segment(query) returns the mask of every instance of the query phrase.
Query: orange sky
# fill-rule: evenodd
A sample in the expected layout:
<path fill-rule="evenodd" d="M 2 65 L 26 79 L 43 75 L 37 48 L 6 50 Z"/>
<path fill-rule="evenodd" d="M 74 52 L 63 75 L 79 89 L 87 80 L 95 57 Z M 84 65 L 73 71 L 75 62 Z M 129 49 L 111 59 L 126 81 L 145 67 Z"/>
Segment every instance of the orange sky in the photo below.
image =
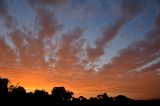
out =
<path fill-rule="evenodd" d="M 129 74 L 130 73 L 121 76 L 121 75 L 113 77 L 111 73 L 108 72 L 104 73 L 84 72 L 77 73 L 77 72 L 70 73 L 70 75 L 66 73 L 62 74 L 65 71 L 61 72 L 52 72 L 44 70 L 37 70 L 23 69 L 19 70 L 12 69 L 8 70 L 4 70 L 4 72 L 0 74 L 1 77 L 6 77 L 10 79 L 11 83 L 12 84 L 17 85 L 24 86 L 29 93 L 29 91 L 33 92 L 36 89 L 44 89 L 50 93 L 53 87 L 58 86 L 62 86 L 66 87 L 66 89 L 73 91 L 76 97 L 83 95 L 86 97 L 96 96 L 97 95 L 106 92 L 111 96 L 115 96 L 119 94 L 128 95 L 126 96 L 131 97 L 137 99 L 144 99 L 157 98 L 157 92 L 160 87 L 156 85 L 160 80 L 159 78 L 154 77 L 154 73 L 152 72 L 147 72 L 139 75 Z M 43 72 L 46 71 L 45 73 Z"/>

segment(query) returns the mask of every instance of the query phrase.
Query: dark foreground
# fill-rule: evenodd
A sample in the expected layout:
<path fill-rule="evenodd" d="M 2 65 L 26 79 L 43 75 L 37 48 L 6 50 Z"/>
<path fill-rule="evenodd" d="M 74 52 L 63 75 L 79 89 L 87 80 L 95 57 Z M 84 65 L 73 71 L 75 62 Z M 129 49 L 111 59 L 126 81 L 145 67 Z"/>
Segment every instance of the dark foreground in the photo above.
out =
<path fill-rule="evenodd" d="M 88 99 L 82 96 L 81 96 L 77 98 L 73 96 L 75 94 L 71 91 L 66 90 L 64 87 L 53 87 L 51 94 L 50 94 L 44 90 L 38 90 L 38 89 L 33 92 L 26 92 L 25 88 L 21 86 L 8 85 L 9 80 L 5 78 L 0 78 L 0 106 L 42 106 L 160 106 L 160 99 L 154 100 L 134 100 L 123 95 L 119 95 L 115 97 L 111 97 L 106 94 L 107 93 L 100 94 L 95 97 L 92 97 Z"/>
<path fill-rule="evenodd" d="M 0 99 L 1 103 L 0 101 L 0 106 L 9 106 L 7 105 L 14 106 L 39 106 L 37 105 L 44 106 L 160 106 L 160 100 L 130 100 L 132 101 L 126 100 L 113 100 L 115 101 L 101 100 L 103 99 L 99 100 L 94 98 L 90 99 L 82 99 L 74 98 L 71 100 L 59 100 L 52 97 L 3 97 L 3 98 L 1 97 Z"/>

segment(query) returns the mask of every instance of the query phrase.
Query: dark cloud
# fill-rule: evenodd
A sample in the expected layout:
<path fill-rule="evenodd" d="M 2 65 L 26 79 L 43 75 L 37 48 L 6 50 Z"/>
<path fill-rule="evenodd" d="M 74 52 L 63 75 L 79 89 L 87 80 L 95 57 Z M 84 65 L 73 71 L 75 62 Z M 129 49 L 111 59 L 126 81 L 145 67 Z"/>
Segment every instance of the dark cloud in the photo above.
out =
<path fill-rule="evenodd" d="M 0 3 L 0 17 L 2 15 L 4 17 L 4 21 L 5 25 L 8 29 L 15 29 L 15 26 L 17 26 L 16 18 L 15 20 L 14 17 L 8 14 L 8 10 L 7 3 L 6 4 L 5 0 L 1 0 Z"/>
<path fill-rule="evenodd" d="M 11 29 L 15 29 L 16 27 L 14 26 L 17 26 L 16 18 L 15 20 L 14 17 L 8 14 L 8 10 L 7 3 L 5 3 L 5 0 L 1 0 L 0 3 L 0 17 L 2 15 L 4 19 L 4 26 L 5 24 L 6 28 Z"/>
<path fill-rule="evenodd" d="M 126 20 L 130 20 L 135 17 L 141 12 L 143 11 L 144 7 L 143 6 L 145 5 L 142 5 L 141 0 L 131 0 L 133 1 L 128 0 L 124 0 L 122 1 L 121 10 L 121 18 L 125 19 Z"/>
<path fill-rule="evenodd" d="M 159 12 L 155 18 L 154 27 L 153 25 L 154 29 L 155 30 L 157 31 L 160 30 L 160 10 Z"/>
<path fill-rule="evenodd" d="M 53 5 L 54 6 L 59 5 L 63 5 L 68 3 L 68 0 L 29 0 L 30 3 L 38 5 L 45 5 L 43 4 L 48 5 Z"/>
<path fill-rule="evenodd" d="M 5 0 L 1 0 L 0 3 L 0 16 L 3 16 L 7 14 L 7 7 L 5 3 Z"/>
<path fill-rule="evenodd" d="M 68 3 L 68 0 L 41 0 L 42 2 L 50 5 L 60 5 L 63 4 L 61 5 Z"/>
<path fill-rule="evenodd" d="M 13 31 L 16 30 L 17 26 L 18 26 L 18 22 L 17 21 L 13 16 L 7 15 L 5 16 L 5 20 L 4 20 L 6 28 L 8 28 L 8 29 Z"/>

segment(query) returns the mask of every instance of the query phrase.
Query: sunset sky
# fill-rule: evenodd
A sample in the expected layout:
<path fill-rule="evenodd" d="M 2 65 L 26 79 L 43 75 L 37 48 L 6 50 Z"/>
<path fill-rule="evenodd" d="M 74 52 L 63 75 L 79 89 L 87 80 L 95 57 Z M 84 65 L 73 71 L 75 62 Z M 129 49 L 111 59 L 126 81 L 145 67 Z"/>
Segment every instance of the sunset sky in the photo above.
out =
<path fill-rule="evenodd" d="M 95 96 L 102 93 L 107 92 L 108 95 L 113 96 L 121 94 L 136 99 L 153 99 L 160 98 L 160 0 L 0 0 L 0 77 L 4 77 L 9 78 L 12 84 L 17 85 L 24 86 L 27 91 L 33 91 L 36 89 L 44 89 L 49 92 L 50 92 L 53 87 L 58 86 L 63 86 L 68 90 L 73 91 L 75 97 L 82 95 L 86 97 Z"/>

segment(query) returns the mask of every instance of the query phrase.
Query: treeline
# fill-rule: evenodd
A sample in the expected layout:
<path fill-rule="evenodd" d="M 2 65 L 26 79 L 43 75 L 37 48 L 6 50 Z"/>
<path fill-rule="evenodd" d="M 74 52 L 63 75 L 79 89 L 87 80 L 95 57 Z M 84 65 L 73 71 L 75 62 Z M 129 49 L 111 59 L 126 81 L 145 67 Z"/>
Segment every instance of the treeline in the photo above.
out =
<path fill-rule="evenodd" d="M 50 94 L 44 90 L 39 90 L 37 89 L 33 92 L 26 92 L 25 88 L 21 86 L 7 85 L 9 84 L 9 80 L 6 78 L 0 78 L 0 105 L 3 104 L 8 105 L 6 104 L 27 105 L 38 105 L 38 104 L 46 106 L 48 105 L 65 106 L 144 106 L 142 105 L 149 106 L 160 106 L 160 101 L 158 100 L 154 100 L 140 101 L 134 100 L 123 95 L 119 95 L 115 97 L 111 97 L 106 94 L 106 93 L 95 96 L 97 97 L 92 97 L 88 99 L 82 96 L 81 96 L 77 98 L 73 96 L 75 94 L 71 91 L 66 90 L 64 87 L 53 87 L 51 94 Z"/>

